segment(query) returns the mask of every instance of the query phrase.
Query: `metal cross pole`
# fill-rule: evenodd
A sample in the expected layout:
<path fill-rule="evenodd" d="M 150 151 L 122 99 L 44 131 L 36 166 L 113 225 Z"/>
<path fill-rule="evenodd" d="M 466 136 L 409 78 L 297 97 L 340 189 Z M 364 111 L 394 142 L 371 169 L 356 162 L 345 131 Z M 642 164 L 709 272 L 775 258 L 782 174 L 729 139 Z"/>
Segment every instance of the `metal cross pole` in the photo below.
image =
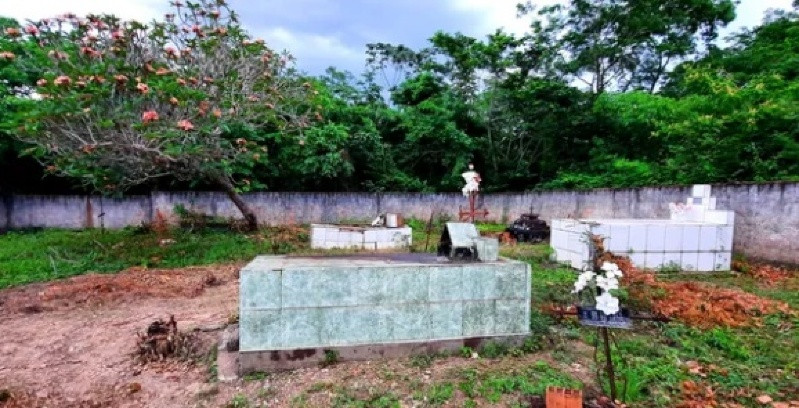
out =
<path fill-rule="evenodd" d="M 428 223 L 427 222 L 425 233 L 426 231 L 426 238 L 425 243 L 424 252 L 427 252 L 430 238 L 430 235 L 432 231 L 432 228 L 435 211 L 431 211 L 430 217 Z"/>
<path fill-rule="evenodd" d="M 484 217 L 488 215 L 488 210 L 484 209 L 478 210 L 475 208 L 476 204 L 476 198 L 478 193 L 474 192 L 469 193 L 469 210 L 465 211 L 461 208 L 459 212 L 459 217 L 462 222 L 468 220 L 474 224 L 475 216 L 480 215 Z"/>
<path fill-rule="evenodd" d="M 609 328 L 603 326 L 600 330 L 602 334 L 604 345 L 606 361 L 606 371 L 609 379 L 610 391 L 611 395 L 611 399 L 615 404 L 617 392 L 615 381 L 615 373 L 611 353 L 609 337 L 608 332 Z"/>

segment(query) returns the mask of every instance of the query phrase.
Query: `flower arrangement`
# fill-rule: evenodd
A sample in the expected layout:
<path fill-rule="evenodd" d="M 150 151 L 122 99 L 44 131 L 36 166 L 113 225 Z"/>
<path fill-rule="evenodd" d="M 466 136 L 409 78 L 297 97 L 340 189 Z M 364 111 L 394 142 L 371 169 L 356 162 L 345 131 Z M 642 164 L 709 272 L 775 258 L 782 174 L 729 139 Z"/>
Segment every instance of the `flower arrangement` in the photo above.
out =
<path fill-rule="evenodd" d="M 589 268 L 581 273 L 575 283 L 572 293 L 577 294 L 579 298 L 586 300 L 591 300 L 595 301 L 596 309 L 601 311 L 607 315 L 612 315 L 620 312 L 619 299 L 613 292 L 619 290 L 619 279 L 624 275 L 616 264 L 611 262 L 604 262 L 600 268 Z"/>

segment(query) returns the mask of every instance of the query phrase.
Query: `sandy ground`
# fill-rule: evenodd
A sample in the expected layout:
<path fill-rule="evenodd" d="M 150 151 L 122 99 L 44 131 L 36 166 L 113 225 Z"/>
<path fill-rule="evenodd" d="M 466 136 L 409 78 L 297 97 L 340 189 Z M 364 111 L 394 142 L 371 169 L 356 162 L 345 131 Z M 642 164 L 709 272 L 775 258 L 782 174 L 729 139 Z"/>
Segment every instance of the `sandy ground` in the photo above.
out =
<path fill-rule="evenodd" d="M 456 357 L 437 359 L 427 368 L 414 367 L 408 359 L 383 361 L 343 363 L 327 368 L 312 368 L 225 383 L 210 381 L 209 364 L 203 360 L 194 363 L 172 360 L 141 365 L 131 356 L 136 349 L 137 333 L 143 332 L 151 322 L 174 315 L 180 331 L 195 331 L 208 351 L 217 344 L 223 328 L 238 311 L 238 264 L 170 270 L 133 269 L 114 275 L 88 275 L 51 283 L 30 285 L 0 292 L 0 407 L 226 407 L 236 395 L 245 395 L 252 406 L 286 407 L 295 406 L 327 407 L 343 388 L 356 395 L 368 396 L 375 392 L 390 392 L 402 398 L 402 406 L 426 406 L 424 401 L 413 401 L 412 394 L 426 385 L 451 378 L 453 372 L 466 368 L 494 370 L 528 365 L 542 359 L 556 365 L 547 355 L 531 355 L 505 360 L 475 360 Z M 586 367 L 576 364 L 560 368 L 589 383 L 591 375 Z M 463 406 L 456 397 L 445 406 Z"/>
<path fill-rule="evenodd" d="M 33 285 L 0 293 L 2 308 L 0 320 L 0 389 L 7 389 L 13 397 L 5 402 L 6 406 L 35 407 L 182 407 L 208 380 L 207 365 L 178 362 L 156 363 L 142 366 L 135 363 L 130 355 L 134 352 L 138 332 L 143 331 L 150 322 L 174 314 L 180 330 L 203 328 L 209 344 L 219 335 L 215 331 L 237 311 L 238 288 L 235 265 L 210 268 L 188 268 L 170 276 L 171 284 L 177 287 L 193 287 L 189 293 L 161 294 L 154 296 L 142 290 L 118 294 L 108 290 L 108 282 L 119 275 L 97 275 L 43 285 Z M 159 274 L 169 276 L 166 271 L 139 271 L 132 273 L 133 280 L 143 282 Z M 206 280 L 210 274 L 215 277 L 214 286 L 197 288 L 196 282 Z M 150 285 L 165 285 L 158 279 L 150 279 Z M 72 294 L 73 287 L 82 291 Z M 60 292 L 54 299 L 53 292 Z M 96 285 L 85 285 L 90 281 Z"/>

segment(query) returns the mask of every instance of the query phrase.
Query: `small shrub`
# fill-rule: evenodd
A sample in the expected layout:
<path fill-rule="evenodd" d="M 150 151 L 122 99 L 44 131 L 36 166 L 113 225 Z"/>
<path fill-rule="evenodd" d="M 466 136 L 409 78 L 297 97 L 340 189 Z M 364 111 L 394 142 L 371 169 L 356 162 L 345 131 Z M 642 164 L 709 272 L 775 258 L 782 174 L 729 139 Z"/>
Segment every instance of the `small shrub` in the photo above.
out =
<path fill-rule="evenodd" d="M 471 380 L 466 380 L 459 383 L 458 388 L 468 397 L 472 397 L 476 396 L 476 383 L 474 379 L 469 379 Z"/>
<path fill-rule="evenodd" d="M 708 345 L 725 353 L 726 355 L 735 360 L 744 361 L 750 358 L 751 354 L 738 337 L 728 329 L 715 328 L 704 334 L 704 340 Z"/>
<path fill-rule="evenodd" d="M 212 346 L 206 358 L 207 366 L 208 382 L 218 382 L 218 367 L 217 362 L 218 348 Z"/>
<path fill-rule="evenodd" d="M 228 316 L 227 323 L 230 324 L 238 324 L 239 322 L 239 313 L 237 312 L 233 312 Z"/>
<path fill-rule="evenodd" d="M 509 349 L 507 345 L 501 343 L 495 342 L 488 342 L 482 347 L 481 352 L 481 356 L 491 359 L 498 358 L 502 356 L 507 354 Z"/>
<path fill-rule="evenodd" d="M 667 264 L 661 266 L 659 270 L 660 273 L 668 274 L 672 274 L 681 272 L 681 268 L 680 264 L 673 261 L 672 261 Z"/>
<path fill-rule="evenodd" d="M 322 364 L 325 367 L 335 365 L 339 360 L 339 352 L 335 350 L 325 350 L 324 353 L 324 360 Z"/>
<path fill-rule="evenodd" d="M 245 375 L 243 378 L 245 382 L 250 381 L 262 381 L 267 378 L 268 374 L 264 372 L 256 372 Z"/>
<path fill-rule="evenodd" d="M 461 357 L 466 358 L 471 358 L 474 352 L 474 351 L 471 347 L 463 346 L 462 348 L 461 346 L 459 353 Z"/>
<path fill-rule="evenodd" d="M 525 339 L 523 344 L 521 350 L 526 353 L 534 353 L 542 350 L 543 346 L 542 341 L 537 339 L 532 336 L 530 336 Z"/>
<path fill-rule="evenodd" d="M 553 323 L 551 317 L 545 314 L 538 310 L 533 309 L 531 312 L 530 321 L 530 325 L 531 337 L 535 339 L 541 340 L 550 333 L 550 327 Z"/>
<path fill-rule="evenodd" d="M 435 358 L 434 354 L 420 354 L 411 356 L 410 361 L 410 366 L 417 368 L 427 368 L 432 365 L 432 363 Z"/>
<path fill-rule="evenodd" d="M 248 408 L 251 406 L 249 400 L 245 395 L 241 394 L 237 394 L 227 403 L 226 408 Z"/>
<path fill-rule="evenodd" d="M 446 383 L 442 384 L 433 385 L 427 394 L 429 404 L 434 405 L 439 405 L 443 404 L 449 400 L 453 396 L 454 392 L 454 385 L 450 383 Z"/>
<path fill-rule="evenodd" d="M 363 408 L 400 408 L 401 406 L 399 398 L 391 392 L 370 392 L 366 398 L 360 398 L 348 390 L 343 388 L 338 390 L 336 395 L 332 402 L 332 407 Z"/>

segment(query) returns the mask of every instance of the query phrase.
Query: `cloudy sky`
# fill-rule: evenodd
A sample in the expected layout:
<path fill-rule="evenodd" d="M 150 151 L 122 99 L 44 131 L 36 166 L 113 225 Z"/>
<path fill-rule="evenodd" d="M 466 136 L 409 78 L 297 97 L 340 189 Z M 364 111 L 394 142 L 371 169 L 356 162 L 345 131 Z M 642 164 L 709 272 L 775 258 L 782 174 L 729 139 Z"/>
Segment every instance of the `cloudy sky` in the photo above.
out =
<path fill-rule="evenodd" d="M 254 35 L 265 39 L 273 48 L 290 50 L 297 58 L 299 68 L 313 74 L 321 73 L 330 65 L 360 73 L 364 66 L 365 44 L 375 42 L 400 43 L 416 48 L 424 46 L 427 39 L 437 30 L 456 32 L 481 37 L 501 27 L 509 32 L 523 33 L 529 22 L 516 18 L 515 6 L 520 0 L 249 0 L 228 0 L 241 15 L 244 23 Z M 167 10 L 168 0 L 0 0 L 0 14 L 21 20 L 44 18 L 70 11 L 80 15 L 90 13 L 112 13 L 121 17 L 148 21 L 163 14 Z M 771 8 L 791 8 L 791 0 L 741 0 L 737 19 L 726 32 L 756 25 L 762 20 L 764 12 Z M 538 0 L 537 5 L 553 4 L 558 0 Z"/>

